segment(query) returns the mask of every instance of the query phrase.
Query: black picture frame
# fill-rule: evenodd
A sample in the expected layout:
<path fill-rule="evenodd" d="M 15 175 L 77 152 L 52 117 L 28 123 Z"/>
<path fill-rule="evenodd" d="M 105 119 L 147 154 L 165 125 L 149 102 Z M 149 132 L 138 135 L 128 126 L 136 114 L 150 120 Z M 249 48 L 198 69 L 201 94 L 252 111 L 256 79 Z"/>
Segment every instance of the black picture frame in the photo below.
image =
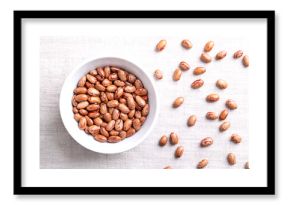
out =
<path fill-rule="evenodd" d="M 64 194 L 69 195 L 83 194 L 106 195 L 118 195 L 120 194 L 141 195 L 209 195 L 224 194 L 231 195 L 271 195 L 275 194 L 275 11 L 190 11 L 185 11 L 14 11 L 14 194 L 17 195 L 45 195 L 49 194 L 60 195 Z M 144 18 L 230 18 L 239 19 L 243 18 L 248 19 L 267 19 L 267 114 L 267 187 L 23 187 L 21 182 L 22 178 L 21 143 L 22 145 L 21 120 L 22 112 L 20 104 L 22 98 L 21 87 L 22 83 L 21 81 L 22 71 L 21 64 L 22 60 L 21 45 L 21 27 L 22 19 L 31 19 L 34 18 L 40 19 L 53 18 Z M 269 86 L 269 81 L 272 84 Z"/>

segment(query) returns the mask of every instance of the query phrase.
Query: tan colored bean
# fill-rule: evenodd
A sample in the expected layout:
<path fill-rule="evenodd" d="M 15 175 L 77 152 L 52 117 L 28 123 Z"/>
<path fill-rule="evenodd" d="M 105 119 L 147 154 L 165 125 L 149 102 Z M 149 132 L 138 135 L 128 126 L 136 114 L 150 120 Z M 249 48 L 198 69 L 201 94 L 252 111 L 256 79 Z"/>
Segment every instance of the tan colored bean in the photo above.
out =
<path fill-rule="evenodd" d="M 100 126 L 101 126 L 101 125 L 103 122 L 101 118 L 98 117 L 93 120 L 95 125 Z"/>
<path fill-rule="evenodd" d="M 74 99 L 78 102 L 87 101 L 88 97 L 86 94 L 79 94 L 77 95 L 76 95 Z"/>
<path fill-rule="evenodd" d="M 233 143 L 238 144 L 240 143 L 242 139 L 241 138 L 238 134 L 232 134 L 230 139 Z"/>
<path fill-rule="evenodd" d="M 173 145 L 178 144 L 179 140 L 179 138 L 177 134 L 173 132 L 171 132 L 170 135 L 169 140 L 170 138 L 170 143 Z"/>
<path fill-rule="evenodd" d="M 128 76 L 128 80 L 130 83 L 134 83 L 136 79 L 136 76 L 132 74 L 129 74 Z"/>
<path fill-rule="evenodd" d="M 109 131 L 113 130 L 113 129 L 115 126 L 116 121 L 115 120 L 111 120 L 110 123 L 109 121 L 106 127 L 106 130 Z"/>
<path fill-rule="evenodd" d="M 184 147 L 182 146 L 178 146 L 176 149 L 175 153 L 175 157 L 178 158 L 179 158 L 183 155 L 184 151 Z"/>
<path fill-rule="evenodd" d="M 227 53 L 224 49 L 223 51 L 219 51 L 216 55 L 216 60 L 220 60 L 226 57 Z"/>
<path fill-rule="evenodd" d="M 167 136 L 165 135 L 164 135 L 160 138 L 159 143 L 159 145 L 162 146 L 166 145 L 166 144 L 168 140 Z"/>
<path fill-rule="evenodd" d="M 233 100 L 230 99 L 226 101 L 226 107 L 230 109 L 231 110 L 237 109 L 237 103 Z"/>
<path fill-rule="evenodd" d="M 154 75 L 155 79 L 160 80 L 163 78 L 163 74 L 161 70 L 160 69 L 156 69 L 154 72 Z"/>
<path fill-rule="evenodd" d="M 83 76 L 78 82 L 78 87 L 84 87 L 86 82 L 86 76 Z"/>
<path fill-rule="evenodd" d="M 96 82 L 95 87 L 98 91 L 103 92 L 106 90 L 106 87 L 101 84 L 100 82 Z"/>
<path fill-rule="evenodd" d="M 116 100 L 112 100 L 107 103 L 107 107 L 112 108 L 114 108 L 118 106 L 119 104 L 120 103 Z"/>
<path fill-rule="evenodd" d="M 150 108 L 149 110 L 149 105 L 147 104 L 143 107 L 142 112 L 142 116 L 147 116 L 149 114 Z"/>
<path fill-rule="evenodd" d="M 109 132 L 110 136 L 115 135 L 113 136 L 117 136 L 121 133 L 115 130 L 113 130 Z"/>
<path fill-rule="evenodd" d="M 225 120 L 227 118 L 228 114 L 228 110 L 224 109 L 220 114 L 219 116 L 219 120 Z"/>
<path fill-rule="evenodd" d="M 106 90 L 109 92 L 115 92 L 117 90 L 117 86 L 115 85 L 110 85 L 106 87 Z"/>
<path fill-rule="evenodd" d="M 109 137 L 109 134 L 105 127 L 101 127 L 100 129 L 100 133 L 106 137 Z M 107 124 L 106 125 L 107 127 Z"/>
<path fill-rule="evenodd" d="M 202 53 L 200 57 L 200 60 L 205 63 L 210 63 L 212 61 L 212 57 L 208 54 L 206 53 Z"/>
<path fill-rule="evenodd" d="M 228 87 L 228 83 L 224 80 L 221 79 L 217 80 L 216 85 L 219 89 L 226 89 Z"/>
<path fill-rule="evenodd" d="M 75 96 L 73 96 L 72 99 L 72 104 L 75 108 L 78 104 L 76 100 L 75 101 Z"/>
<path fill-rule="evenodd" d="M 100 113 L 96 111 L 93 111 L 88 113 L 88 117 L 93 118 L 93 119 L 99 117 L 100 115 Z"/>
<path fill-rule="evenodd" d="M 75 114 L 79 112 L 77 108 L 75 107 L 73 107 L 73 113 Z"/>
<path fill-rule="evenodd" d="M 156 47 L 156 51 L 160 51 L 164 50 L 165 46 L 166 48 L 167 41 L 163 39 L 164 40 L 160 40 L 157 44 Z"/>
<path fill-rule="evenodd" d="M 76 113 L 75 115 L 74 113 L 74 119 L 78 122 L 82 116 L 80 114 Z"/>
<path fill-rule="evenodd" d="M 145 100 L 141 97 L 140 96 L 136 96 L 136 98 L 135 99 L 138 105 L 143 108 L 146 104 Z"/>
<path fill-rule="evenodd" d="M 88 99 L 89 103 L 93 103 L 91 104 L 96 103 L 98 104 L 102 102 L 101 101 L 100 97 L 89 96 Z"/>
<path fill-rule="evenodd" d="M 136 89 L 140 88 L 144 88 L 143 84 L 142 83 L 139 79 L 136 79 L 134 83 L 134 85 L 136 88 Z"/>
<path fill-rule="evenodd" d="M 135 111 L 135 113 L 134 117 L 138 119 L 140 119 L 142 115 L 140 111 Z"/>
<path fill-rule="evenodd" d="M 200 75 L 206 72 L 206 69 L 203 67 L 196 67 L 193 72 L 194 75 Z"/>
<path fill-rule="evenodd" d="M 114 95 L 114 93 L 108 92 L 106 92 L 106 94 L 108 101 L 115 100 Z"/>
<path fill-rule="evenodd" d="M 179 68 L 184 71 L 186 71 L 190 69 L 190 65 L 186 62 L 185 61 L 181 61 L 179 64 Z"/>
<path fill-rule="evenodd" d="M 189 127 L 194 126 L 197 120 L 196 116 L 194 115 L 192 115 L 188 118 L 187 123 L 187 124 Z"/>
<path fill-rule="evenodd" d="M 86 77 L 89 82 L 93 84 L 95 84 L 97 80 L 96 77 L 93 76 L 89 74 L 87 74 Z"/>
<path fill-rule="evenodd" d="M 143 88 L 138 88 L 137 90 L 136 88 L 135 94 L 139 96 L 146 96 L 148 93 L 147 89 Z"/>
<path fill-rule="evenodd" d="M 126 133 L 126 137 L 130 137 L 135 134 L 136 130 L 134 128 L 130 128 Z"/>
<path fill-rule="evenodd" d="M 84 109 L 80 109 L 79 112 L 80 114 L 84 116 L 87 115 L 88 115 L 88 111 Z"/>
<path fill-rule="evenodd" d="M 205 44 L 204 48 L 204 52 L 208 52 L 212 50 L 214 46 L 214 42 L 213 41 L 209 41 Z"/>
<path fill-rule="evenodd" d="M 108 80 L 109 79 L 105 79 L 102 81 L 102 85 L 106 87 L 110 85 L 112 85 L 112 81 Z"/>
<path fill-rule="evenodd" d="M 218 115 L 214 112 L 207 112 L 206 117 L 208 120 L 214 120 L 218 118 Z"/>
<path fill-rule="evenodd" d="M 112 119 L 115 120 L 119 119 L 120 113 L 118 109 L 114 109 L 112 115 Z"/>
<path fill-rule="evenodd" d="M 120 80 L 115 80 L 114 82 L 114 86 L 115 85 L 119 87 L 121 87 L 125 86 L 125 82 Z"/>
<path fill-rule="evenodd" d="M 87 116 L 85 116 L 86 120 L 87 120 L 87 124 L 88 126 L 92 126 L 94 124 L 92 119 Z"/>
<path fill-rule="evenodd" d="M 128 93 L 134 93 L 136 90 L 135 86 L 125 86 L 124 91 Z"/>
<path fill-rule="evenodd" d="M 173 74 L 173 80 L 176 81 L 180 80 L 182 73 L 180 69 L 179 68 L 175 69 L 175 70 Z"/>
<path fill-rule="evenodd" d="M 249 65 L 249 57 L 246 55 L 245 55 L 242 60 L 242 62 L 244 66 L 244 67 L 248 67 Z"/>
<path fill-rule="evenodd" d="M 94 135 L 94 134 L 98 134 L 100 130 L 100 126 L 95 125 L 91 125 L 91 127 L 90 125 L 88 129 L 89 133 L 90 133 Z"/>
<path fill-rule="evenodd" d="M 97 104 L 91 104 L 85 108 L 89 111 L 92 111 L 99 110 L 100 106 Z"/>
<path fill-rule="evenodd" d="M 85 117 L 81 117 L 79 120 L 79 128 L 83 130 L 86 128 L 87 122 L 86 118 Z"/>
<path fill-rule="evenodd" d="M 130 110 L 131 108 L 131 110 L 135 109 L 136 105 L 135 107 L 135 102 L 133 97 L 128 97 L 127 100 L 127 104 Z"/>
<path fill-rule="evenodd" d="M 187 39 L 186 39 L 182 41 L 181 44 L 184 48 L 188 49 L 192 48 L 192 43 Z"/>
<path fill-rule="evenodd" d="M 197 166 L 197 169 L 201 169 L 205 168 L 208 164 L 208 160 L 206 159 L 204 159 L 200 161 Z"/>
<path fill-rule="evenodd" d="M 111 72 L 111 70 L 109 66 L 106 66 L 104 69 L 104 74 L 105 78 L 108 78 L 110 76 Z"/>
<path fill-rule="evenodd" d="M 198 79 L 194 81 L 191 85 L 191 86 L 193 89 L 197 89 L 203 86 L 204 82 L 202 79 Z"/>
<path fill-rule="evenodd" d="M 243 56 L 243 51 L 241 50 L 236 51 L 233 55 L 233 58 L 236 59 L 237 59 Z"/>
<path fill-rule="evenodd" d="M 82 109 L 86 108 L 89 104 L 89 102 L 88 101 L 84 101 L 77 104 L 77 109 Z"/>
<path fill-rule="evenodd" d="M 123 81 L 127 81 L 127 77 L 125 72 L 123 70 L 119 70 L 118 73 L 118 75 L 119 79 Z"/>
<path fill-rule="evenodd" d="M 116 143 L 121 141 L 123 139 L 121 137 L 117 136 L 111 136 L 107 139 L 109 143 Z"/>
<path fill-rule="evenodd" d="M 99 75 L 103 77 L 105 77 L 105 75 L 104 71 L 102 67 L 99 67 L 96 69 L 98 74 Z"/>
<path fill-rule="evenodd" d="M 135 130 L 137 131 L 141 128 L 141 124 L 140 120 L 135 118 L 136 119 L 133 119 L 132 123 Z"/>
<path fill-rule="evenodd" d="M 113 81 L 118 79 L 118 77 L 117 73 L 111 73 L 108 78 L 109 80 Z"/>
<path fill-rule="evenodd" d="M 119 107 L 119 109 L 122 113 L 127 114 L 130 112 L 129 108 L 124 104 L 119 104 L 118 109 Z"/>
<path fill-rule="evenodd" d="M 118 99 L 122 96 L 124 92 L 122 87 L 118 87 L 115 93 L 114 97 L 117 99 Z"/>
<path fill-rule="evenodd" d="M 183 105 L 184 99 L 183 97 L 180 97 L 176 98 L 172 105 L 174 107 L 172 108 L 176 108 L 179 107 L 182 103 Z"/>
<path fill-rule="evenodd" d="M 235 154 L 231 153 L 230 152 L 227 156 L 227 160 L 229 164 L 229 165 L 233 165 L 236 164 L 236 158 Z"/>
<path fill-rule="evenodd" d="M 215 102 L 219 100 L 219 95 L 215 93 L 211 93 L 213 94 L 209 94 L 206 98 L 207 101 L 210 102 Z"/>
<path fill-rule="evenodd" d="M 121 112 L 120 115 L 120 119 L 123 119 L 121 120 L 126 121 L 128 119 L 128 115 L 124 113 Z"/>
<path fill-rule="evenodd" d="M 134 108 L 132 111 L 131 109 L 129 113 L 128 114 L 128 118 L 132 119 L 135 115 L 136 110 Z"/>
<path fill-rule="evenodd" d="M 77 94 L 86 94 L 87 92 L 87 88 L 85 87 L 78 87 L 74 89 L 74 93 Z"/>
<path fill-rule="evenodd" d="M 107 108 L 106 104 L 102 103 L 100 107 L 100 113 L 103 114 L 107 113 Z"/>
<path fill-rule="evenodd" d="M 91 83 L 87 81 L 85 84 L 86 88 L 90 88 L 95 86 Z"/>
<path fill-rule="evenodd" d="M 123 121 L 120 119 L 118 119 L 115 124 L 115 130 L 117 131 L 121 131 L 123 128 Z"/>
<path fill-rule="evenodd" d="M 229 128 L 230 128 L 230 122 L 226 121 L 222 123 L 219 128 L 220 132 L 224 132 L 225 131 Z"/>
<path fill-rule="evenodd" d="M 108 123 L 109 122 L 112 120 L 112 115 L 109 113 L 105 113 L 103 116 L 104 121 Z"/>
<path fill-rule="evenodd" d="M 201 139 L 200 146 L 203 147 L 207 147 L 213 144 L 213 139 L 211 137 L 208 137 L 204 138 L 202 141 Z"/>
<path fill-rule="evenodd" d="M 131 119 L 127 119 L 124 123 L 123 128 L 124 131 L 127 131 L 131 128 L 132 124 L 132 120 Z"/>
<path fill-rule="evenodd" d="M 107 138 L 105 136 L 98 134 L 96 135 L 94 135 L 94 139 L 97 141 L 102 142 L 106 142 L 107 140 Z"/>
<path fill-rule="evenodd" d="M 105 92 L 101 92 L 100 94 L 100 98 L 103 103 L 107 103 L 108 101 L 108 100 L 107 96 Z"/>

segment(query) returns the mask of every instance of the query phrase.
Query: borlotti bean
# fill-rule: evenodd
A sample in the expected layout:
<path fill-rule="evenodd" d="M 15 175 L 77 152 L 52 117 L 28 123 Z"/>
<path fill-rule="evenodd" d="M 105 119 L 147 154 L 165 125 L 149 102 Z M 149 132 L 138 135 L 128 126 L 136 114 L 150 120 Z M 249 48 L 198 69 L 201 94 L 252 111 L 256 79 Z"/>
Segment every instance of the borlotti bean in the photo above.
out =
<path fill-rule="evenodd" d="M 130 137 L 140 130 L 146 119 L 150 111 L 148 92 L 141 81 L 134 75 L 120 68 L 109 66 L 103 66 L 90 71 L 80 79 L 74 91 L 72 102 L 74 118 L 78 123 L 79 128 L 83 130 L 88 134 L 92 135 L 96 141 L 101 142 L 117 143 L 128 137 Z M 166 41 L 160 41 L 156 48 L 160 51 L 163 50 L 166 44 Z"/>
<path fill-rule="evenodd" d="M 180 69 L 184 71 L 186 71 L 190 69 L 190 65 L 186 62 L 185 61 L 181 61 L 179 64 Z"/>
<path fill-rule="evenodd" d="M 229 165 L 233 165 L 236 164 L 236 155 L 232 153 L 229 153 L 227 156 L 227 160 L 229 164 Z"/>
<path fill-rule="evenodd" d="M 164 135 L 160 138 L 159 143 L 159 145 L 162 146 L 166 145 L 166 144 L 168 140 L 167 136 L 165 135 Z"/>
<path fill-rule="evenodd" d="M 156 47 L 156 51 L 162 51 L 165 47 L 167 43 L 167 41 L 165 40 L 161 40 L 157 43 Z"/>
<path fill-rule="evenodd" d="M 179 158 L 183 155 L 184 151 L 184 147 L 182 146 L 178 146 L 176 149 L 175 153 L 175 157 L 178 158 Z"/>
<path fill-rule="evenodd" d="M 245 55 L 242 60 L 242 62 L 244 66 L 244 67 L 248 67 L 249 65 L 249 59 L 248 55 Z"/>
<path fill-rule="evenodd" d="M 161 70 L 157 69 L 156 71 L 155 69 L 154 76 L 157 80 L 161 80 L 163 78 L 163 74 Z"/>
<path fill-rule="evenodd" d="M 197 67 L 193 70 L 193 74 L 196 75 L 200 75 L 206 72 L 206 69 L 203 67 Z"/>
<path fill-rule="evenodd" d="M 204 159 L 200 161 L 197 165 L 197 169 L 201 169 L 205 168 L 208 164 L 208 160 L 206 159 Z"/>
<path fill-rule="evenodd" d="M 192 48 L 192 42 L 191 44 L 190 40 L 186 39 L 182 41 L 181 44 L 184 48 L 188 49 Z"/>
<path fill-rule="evenodd" d="M 213 41 L 209 41 L 205 44 L 204 48 L 204 52 L 208 52 L 211 51 L 214 46 L 214 42 Z"/>
<path fill-rule="evenodd" d="M 242 58 L 243 52 L 242 50 L 239 50 L 237 51 L 233 54 L 233 58 L 236 59 L 240 58 L 241 56 Z"/>

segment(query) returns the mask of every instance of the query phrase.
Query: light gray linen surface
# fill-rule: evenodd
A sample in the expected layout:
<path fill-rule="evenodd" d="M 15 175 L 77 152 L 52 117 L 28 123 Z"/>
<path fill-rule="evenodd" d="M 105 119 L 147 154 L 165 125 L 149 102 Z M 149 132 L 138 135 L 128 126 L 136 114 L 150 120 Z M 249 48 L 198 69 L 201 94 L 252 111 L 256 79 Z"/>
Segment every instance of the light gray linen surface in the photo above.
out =
<path fill-rule="evenodd" d="M 195 43 L 191 51 L 181 48 L 179 38 L 168 37 L 168 41 L 173 44 L 160 53 L 155 53 L 154 48 L 158 37 L 139 38 L 113 37 L 109 39 L 100 37 L 47 36 L 40 39 L 40 168 L 47 169 L 59 168 L 64 169 L 109 169 L 113 168 L 122 169 L 158 169 L 170 164 L 173 168 L 188 169 L 193 169 L 202 158 L 209 158 L 208 168 L 243 168 L 244 163 L 248 160 L 248 71 L 242 67 L 240 60 L 233 60 L 231 54 L 238 48 L 226 48 L 229 52 L 228 56 L 220 62 L 214 61 L 206 66 L 207 72 L 201 76 L 196 76 L 192 74 L 193 67 L 203 65 L 198 58 L 202 50 L 203 45 L 206 39 L 201 39 L 199 44 Z M 68 133 L 64 127 L 59 112 L 59 96 L 63 82 L 72 69 L 86 59 L 111 56 L 125 58 L 140 66 L 153 79 L 153 71 L 158 68 L 164 72 L 164 79 L 160 81 L 155 81 L 160 101 L 160 113 L 156 124 L 146 140 L 138 146 L 121 154 L 107 155 L 95 153 L 79 145 Z M 230 111 L 228 119 L 231 123 L 231 128 L 223 133 L 218 132 L 219 121 L 209 121 L 205 119 L 205 113 L 209 111 L 221 112 L 225 107 L 224 102 L 229 98 L 234 99 L 238 104 L 238 110 Z M 180 137 L 179 145 L 183 145 L 185 149 L 184 155 L 179 159 L 174 158 L 174 152 L 177 146 L 167 144 L 164 148 L 158 146 L 159 138 L 164 134 L 168 134 L 175 131 Z M 192 68 L 182 74 L 181 80 L 177 82 L 172 82 L 172 73 L 182 59 L 188 62 Z M 214 137 L 214 144 L 206 148 L 199 148 L 200 140 L 208 136 Z M 218 90 L 215 85 L 216 79 L 225 79 L 229 84 L 228 90 Z M 220 94 L 220 100 L 215 103 L 207 103 L 204 97 L 213 92 Z M 183 105 L 176 110 L 171 107 L 173 100 L 180 95 L 186 99 Z M 237 165 L 229 166 L 226 160 L 226 156 L 230 151 L 237 155 Z M 202 88 L 194 90 L 189 86 L 197 78 L 201 78 L 206 82 Z M 229 138 L 232 133 L 239 133 L 242 137 L 242 143 L 237 145 L 230 142 Z M 195 126 L 188 128 L 186 124 L 188 116 L 194 114 L 198 119 Z M 215 48 L 210 55 L 214 55 L 220 48 Z"/>

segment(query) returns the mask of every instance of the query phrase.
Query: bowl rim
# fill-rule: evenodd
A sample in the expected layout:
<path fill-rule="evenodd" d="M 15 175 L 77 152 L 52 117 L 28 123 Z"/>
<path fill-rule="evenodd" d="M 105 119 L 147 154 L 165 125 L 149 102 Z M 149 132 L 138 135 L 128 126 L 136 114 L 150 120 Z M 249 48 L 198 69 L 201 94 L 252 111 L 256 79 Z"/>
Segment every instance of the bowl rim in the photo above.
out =
<path fill-rule="evenodd" d="M 159 113 L 159 100 L 158 98 L 156 86 L 154 81 L 149 76 L 141 67 L 130 61 L 126 59 L 118 57 L 106 56 L 107 57 L 89 58 L 85 59 L 80 63 L 77 64 L 75 68 L 71 70 L 69 74 L 65 79 L 62 85 L 61 91 L 59 97 L 59 109 L 62 121 L 65 128 L 71 137 L 79 144 L 85 148 L 94 152 L 100 153 L 103 154 L 115 154 L 124 152 L 134 148 L 135 147 L 139 145 L 146 139 L 156 123 Z M 61 105 L 62 105 L 64 93 L 65 91 L 64 89 L 65 85 L 72 76 L 80 69 L 87 64 L 94 61 L 98 60 L 105 60 L 108 59 L 113 59 L 118 61 L 122 61 L 132 65 L 141 71 L 141 73 L 145 75 L 152 87 L 154 91 L 155 92 L 151 92 L 154 94 L 155 102 L 155 112 L 153 113 L 152 120 L 150 123 L 149 127 L 145 130 L 141 138 L 134 143 L 130 146 L 125 146 L 124 148 L 115 150 L 113 149 L 108 150 L 110 151 L 105 151 L 94 149 L 90 147 L 88 147 L 74 136 L 68 127 L 68 123 L 65 122 L 65 118 L 62 116 L 65 114 L 63 109 Z M 97 141 L 96 141 L 96 143 L 101 143 Z M 138 78 L 141 79 L 140 75 Z"/>

